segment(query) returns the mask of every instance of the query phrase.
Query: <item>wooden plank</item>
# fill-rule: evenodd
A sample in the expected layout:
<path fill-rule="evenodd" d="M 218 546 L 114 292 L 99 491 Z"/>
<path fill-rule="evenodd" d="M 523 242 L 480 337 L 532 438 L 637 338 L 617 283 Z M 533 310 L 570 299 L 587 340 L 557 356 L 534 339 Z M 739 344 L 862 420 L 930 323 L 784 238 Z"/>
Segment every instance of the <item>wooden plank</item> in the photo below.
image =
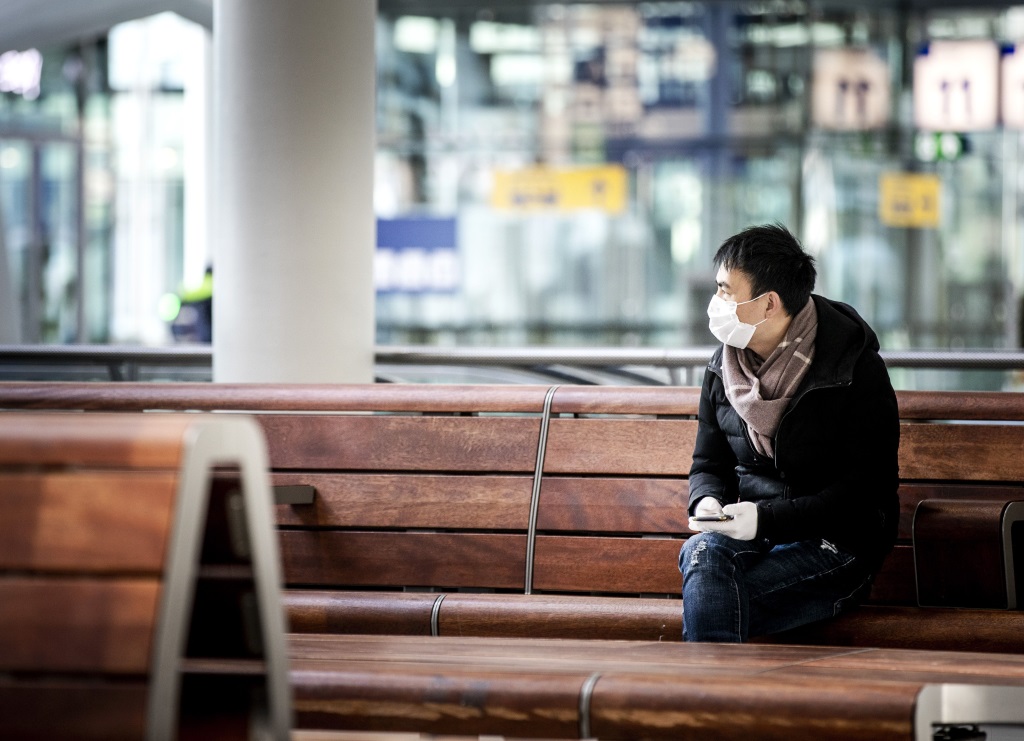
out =
<path fill-rule="evenodd" d="M 443 472 L 472 471 L 502 473 L 534 471 L 540 427 L 540 418 L 488 417 L 264 415 L 258 418 L 267 436 L 271 467 L 275 469 L 312 469 L 366 471 L 428 471 Z"/>
<path fill-rule="evenodd" d="M 680 478 L 613 478 L 544 476 L 538 510 L 538 529 L 550 531 L 658 533 L 679 534 L 687 532 L 688 481 Z"/>
<path fill-rule="evenodd" d="M 1024 393 L 1014 392 L 954 391 L 908 391 L 902 390 L 896 392 L 901 419 L 932 420 L 991 420 L 1024 421 Z"/>
<path fill-rule="evenodd" d="M 129 417 L 115 414 L 75 415 L 50 415 L 34 413 L 7 413 L 0 417 L 0 466 L 67 466 L 179 469 L 183 433 L 194 420 L 182 415 L 133 415 Z"/>
<path fill-rule="evenodd" d="M 343 664 L 363 664 L 408 667 L 418 664 L 455 669 L 481 668 L 488 671 L 512 673 L 534 670 L 573 674 L 583 671 L 684 675 L 694 670 L 738 676 L 768 673 L 798 663 L 811 662 L 848 654 L 854 650 L 834 647 L 632 641 L 595 641 L 584 638 L 558 639 L 505 637 L 495 638 L 436 637 L 429 640 L 411 636 L 291 635 L 288 639 L 288 651 L 294 666 L 302 662 L 321 662 L 325 668 Z"/>
<path fill-rule="evenodd" d="M 29 571 L 147 573 L 158 574 L 163 568 L 177 484 L 176 476 L 170 472 L 138 471 L 82 471 L 43 473 L 0 473 L 0 569 Z"/>
<path fill-rule="evenodd" d="M 320 531 L 281 531 L 280 540 L 284 579 L 287 584 L 298 586 L 419 586 L 524 589 L 526 535 L 501 534 Z"/>
<path fill-rule="evenodd" d="M 143 674 L 148 671 L 151 658 L 151 642 L 156 619 L 161 586 L 156 579 L 115 579 L 47 578 L 0 576 L 0 671 Z"/>
<path fill-rule="evenodd" d="M 665 739 L 694 738 L 742 739 L 755 737 L 760 741 L 908 741 L 913 738 L 912 714 L 920 684 L 912 683 L 901 684 L 859 676 L 839 683 L 798 677 L 782 679 L 775 674 L 737 678 L 696 673 L 685 677 L 603 675 L 596 684 L 591 704 L 591 732 L 595 737 Z"/>
<path fill-rule="evenodd" d="M 249 384 L 94 382 L 0 382 L 0 409 L 75 409 L 97 411 L 189 410 L 288 411 L 365 411 L 440 412 L 444 413 L 489 412 L 541 413 L 548 386 L 502 384 L 488 385 L 402 384 Z"/>
<path fill-rule="evenodd" d="M 481 671 L 460 672 L 447 667 L 443 672 L 389 666 L 385 672 L 366 665 L 345 668 L 336 664 L 324 667 L 323 662 L 294 663 L 290 675 L 293 690 L 296 727 L 382 731 L 413 731 L 430 734 L 501 735 L 508 737 L 577 738 L 579 731 L 578 718 L 579 692 L 587 678 L 586 674 L 566 675 L 526 672 L 493 676 Z"/>
<path fill-rule="evenodd" d="M 863 605 L 855 610 L 832 619 L 815 623 L 771 636 L 759 638 L 758 642 L 789 644 L 793 643 L 828 646 L 866 646 L 886 648 L 984 652 L 1018 654 L 1024 653 L 1024 612 L 1019 611 L 872 605 Z"/>
<path fill-rule="evenodd" d="M 564 385 L 559 387 L 553 395 L 551 409 L 552 414 L 643 414 L 650 415 L 695 416 L 698 410 L 700 391 L 699 387 L 654 386 L 648 387 L 629 386 L 625 387 Z"/>
<path fill-rule="evenodd" d="M 682 539 L 548 536 L 540 535 L 536 539 L 533 585 L 535 589 L 564 592 L 596 592 L 634 594 L 644 593 L 677 595 L 681 592 L 682 581 L 678 566 L 678 556 L 683 543 Z"/>
<path fill-rule="evenodd" d="M 352 474 L 278 473 L 271 476 L 274 485 L 308 484 L 316 488 L 316 496 L 312 505 L 281 505 L 277 507 L 277 521 L 280 526 L 446 528 L 471 529 L 527 530 L 533 483 L 533 475 L 507 476 L 460 476 L 421 474 Z"/>
<path fill-rule="evenodd" d="M 950 499 L 927 499 L 918 505 L 914 522 L 914 539 L 918 600 L 923 606 L 1007 608 L 1008 602 L 1002 543 L 1002 514 L 1006 504 L 999 500 L 966 501 Z"/>
<path fill-rule="evenodd" d="M 891 677 L 923 683 L 996 684 L 1006 686 L 1024 686 L 1024 656 L 975 652 L 884 649 L 880 648 L 867 651 L 854 651 L 821 658 L 802 666 L 789 666 L 772 673 L 776 676 L 800 676 L 844 679 L 861 676 Z"/>
<path fill-rule="evenodd" d="M 83 741 L 135 741 L 145 737 L 148 691 L 144 681 L 112 682 L 99 679 L 82 679 L 78 680 L 45 678 L 20 683 L 0 676 L 0 738 L 24 741 L 48 741 L 73 738 Z"/>
<path fill-rule="evenodd" d="M 1024 480 L 1024 425 L 942 424 L 905 423 L 901 425 L 900 451 L 899 455 L 901 480 L 919 480 L 1012 482 Z"/>
<path fill-rule="evenodd" d="M 557 473 L 684 476 L 689 472 L 698 422 L 691 420 L 618 419 L 556 419 L 550 421 L 544 467 L 545 474 Z"/>
<path fill-rule="evenodd" d="M 682 632 L 682 600 L 586 596 L 475 594 L 454 593 L 446 595 L 439 608 L 439 635 L 446 636 L 561 638 L 596 638 L 608 640 L 680 641 Z"/>
<path fill-rule="evenodd" d="M 431 593 L 373 592 L 356 592 L 337 590 L 309 590 L 294 589 L 283 592 L 282 601 L 288 615 L 289 631 L 296 633 L 332 633 L 406 635 L 431 635 L 431 620 L 434 604 L 439 595 Z"/>

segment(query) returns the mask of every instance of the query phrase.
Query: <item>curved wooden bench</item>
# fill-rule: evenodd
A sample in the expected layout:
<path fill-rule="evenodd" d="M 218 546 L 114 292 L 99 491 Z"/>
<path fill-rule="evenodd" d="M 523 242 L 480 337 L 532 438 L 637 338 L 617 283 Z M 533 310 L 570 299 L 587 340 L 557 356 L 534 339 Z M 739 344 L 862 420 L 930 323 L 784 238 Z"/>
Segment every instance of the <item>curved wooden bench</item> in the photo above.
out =
<path fill-rule="evenodd" d="M 277 518 L 293 630 L 323 629 L 471 635 L 613 636 L 622 638 L 678 640 L 681 610 L 676 556 L 686 536 L 687 480 L 700 390 L 677 387 L 342 385 L 0 383 L 0 408 L 119 410 L 238 410 L 256 415 L 268 439 L 272 478 L 280 497 Z M 899 543 L 876 581 L 867 608 L 830 622 L 834 642 L 889 641 L 886 645 L 950 646 L 951 635 L 919 607 L 962 608 L 956 617 L 996 631 L 1011 626 L 988 609 L 1015 607 L 1017 573 L 1012 542 L 1020 537 L 1020 504 L 1024 499 L 1024 393 L 897 392 L 902 422 Z M 857 623 L 883 613 L 891 619 L 892 632 L 858 631 Z M 1014 630 L 992 645 L 1024 647 Z M 954 561 L 970 553 L 970 560 L 960 569 Z M 807 641 L 826 640 L 816 632 Z"/>
<path fill-rule="evenodd" d="M 252 734 L 287 739 L 291 720 L 276 538 L 272 527 L 265 447 L 259 428 L 249 419 L 188 415 L 0 414 L 0 738 L 248 738 Z M 232 486 L 218 491 L 211 486 L 214 468 L 234 470 Z"/>

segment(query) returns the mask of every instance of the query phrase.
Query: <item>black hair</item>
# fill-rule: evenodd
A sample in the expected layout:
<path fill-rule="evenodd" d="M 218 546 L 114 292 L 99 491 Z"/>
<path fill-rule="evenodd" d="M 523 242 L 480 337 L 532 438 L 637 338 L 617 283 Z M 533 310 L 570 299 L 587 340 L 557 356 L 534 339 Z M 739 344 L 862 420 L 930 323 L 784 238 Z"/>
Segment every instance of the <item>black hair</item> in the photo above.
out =
<path fill-rule="evenodd" d="M 780 223 L 749 227 L 724 241 L 715 255 L 714 262 L 715 268 L 724 267 L 728 271 L 737 270 L 747 276 L 751 282 L 752 298 L 774 290 L 780 297 L 786 313 L 794 317 L 806 304 L 814 287 L 816 276 L 813 257 L 804 251 L 798 240 Z"/>

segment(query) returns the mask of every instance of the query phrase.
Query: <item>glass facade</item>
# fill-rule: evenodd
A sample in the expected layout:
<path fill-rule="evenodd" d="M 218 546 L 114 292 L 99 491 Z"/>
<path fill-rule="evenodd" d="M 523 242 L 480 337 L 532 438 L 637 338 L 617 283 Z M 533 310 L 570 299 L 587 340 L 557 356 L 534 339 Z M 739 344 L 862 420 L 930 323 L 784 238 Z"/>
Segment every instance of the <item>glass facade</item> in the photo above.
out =
<path fill-rule="evenodd" d="M 389 235 L 427 218 L 452 228 L 454 244 L 420 248 L 408 241 L 378 250 L 377 343 L 479 346 L 535 345 L 669 347 L 711 345 L 705 313 L 713 282 L 712 256 L 722 239 L 750 224 L 780 221 L 790 227 L 819 261 L 818 292 L 853 304 L 877 329 L 884 349 L 1020 348 L 1024 289 L 1024 144 L 1015 88 L 991 99 L 1002 108 L 985 121 L 986 83 L 1014 81 L 1017 48 L 1024 59 L 1024 6 L 981 3 L 922 10 L 905 3 L 874 2 L 855 7 L 829 0 L 765 0 L 758 2 L 510 3 L 380 0 L 377 27 L 377 138 L 375 208 Z M 211 255 L 206 235 L 209 32 L 168 13 L 116 27 L 100 42 L 71 49 L 42 49 L 38 85 L 24 81 L 36 58 L 0 56 L 0 233 L 7 260 L 0 265 L 0 342 L 172 343 L 160 297 L 199 283 Z M 967 51 L 953 42 L 971 42 L 999 68 L 973 60 L 947 73 L 942 60 Z"/>
<path fill-rule="evenodd" d="M 999 122 L 979 131 L 924 131 L 914 119 L 914 63 L 929 42 L 982 39 L 996 42 L 1004 55 L 1024 33 L 1024 9 L 1003 7 L 916 11 L 876 4 L 867 9 L 811 2 L 559 4 L 453 10 L 425 0 L 391 10 L 382 2 L 379 38 L 378 213 L 397 216 L 426 213 L 457 218 L 463 281 L 458 291 L 389 293 L 378 300 L 379 336 L 384 343 L 710 345 L 704 312 L 712 284 L 711 258 L 721 239 L 750 224 L 779 221 L 789 226 L 819 259 L 819 292 L 855 305 L 878 330 L 885 349 L 1020 347 L 1021 252 L 1021 131 Z M 494 199 L 495 180 L 506 171 L 563 173 L 596 164 L 615 164 L 627 173 L 629 198 L 620 211 L 568 204 L 564 192 L 544 209 Z M 886 211 L 901 207 L 899 189 L 916 178 L 938 192 L 938 207 L 908 225 Z"/>

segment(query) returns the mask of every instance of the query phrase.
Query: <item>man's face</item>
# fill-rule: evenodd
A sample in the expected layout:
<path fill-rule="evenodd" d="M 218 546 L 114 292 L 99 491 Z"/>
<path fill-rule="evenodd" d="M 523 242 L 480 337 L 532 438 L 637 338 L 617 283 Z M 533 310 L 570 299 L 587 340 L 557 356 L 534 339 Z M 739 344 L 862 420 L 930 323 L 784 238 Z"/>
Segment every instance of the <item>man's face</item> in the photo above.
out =
<path fill-rule="evenodd" d="M 727 270 L 723 265 L 718 271 L 716 276 L 717 294 L 722 300 L 737 302 L 737 315 L 740 321 L 751 324 L 755 324 L 764 318 L 764 306 L 760 306 L 761 302 L 744 303 L 754 298 L 750 278 L 740 270 Z"/>

